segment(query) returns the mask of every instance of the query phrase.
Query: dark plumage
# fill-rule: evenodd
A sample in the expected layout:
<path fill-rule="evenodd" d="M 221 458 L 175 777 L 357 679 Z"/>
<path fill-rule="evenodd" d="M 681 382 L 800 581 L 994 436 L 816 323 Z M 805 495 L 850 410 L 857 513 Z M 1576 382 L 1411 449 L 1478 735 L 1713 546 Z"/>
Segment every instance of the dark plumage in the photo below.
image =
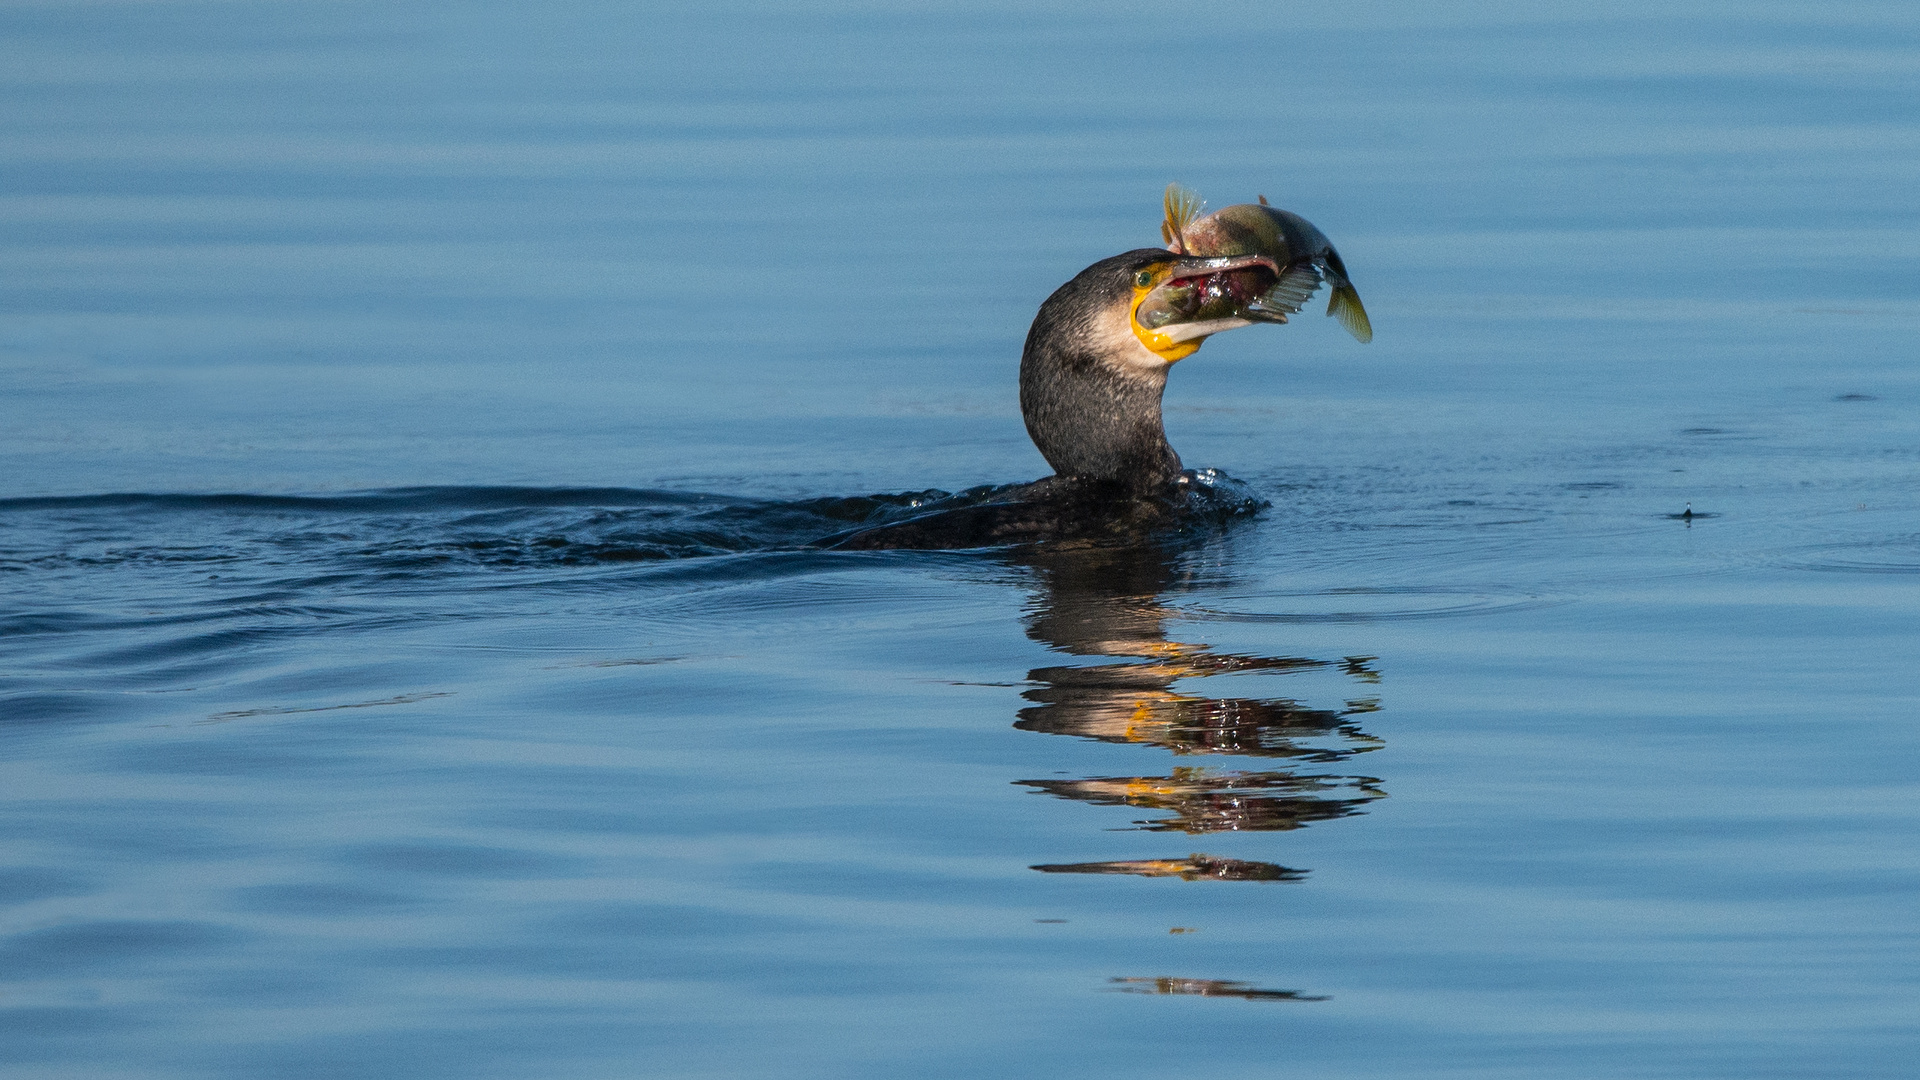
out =
<path fill-rule="evenodd" d="M 1351 293 L 1337 256 L 1321 234 L 1302 218 L 1263 206 L 1235 207 L 1195 220 L 1196 199 L 1176 203 L 1169 194 L 1167 232 L 1179 250 L 1145 247 L 1098 261 L 1055 290 L 1041 306 L 1026 337 L 1020 373 L 1020 401 L 1027 431 L 1056 474 L 1032 484 L 966 491 L 905 520 L 881 522 L 823 539 L 821 546 L 844 548 L 952 548 L 1045 542 L 1100 545 L 1135 540 L 1176 527 L 1248 512 L 1264 504 L 1213 473 L 1188 474 L 1164 435 L 1161 405 L 1168 369 L 1213 334 L 1264 322 L 1284 323 L 1328 276 Z M 1349 329 L 1367 328 L 1356 295 L 1335 305 Z"/>
<path fill-rule="evenodd" d="M 822 546 L 850 549 L 985 547 L 1040 541 L 1095 545 L 1129 542 L 1181 523 L 1244 513 L 1263 504 L 1216 481 L 1187 474 L 1163 433 L 1161 403 L 1168 368 L 1210 334 L 1251 324 L 1238 313 L 1229 275 L 1240 273 L 1262 287 L 1275 279 L 1272 261 L 1263 257 L 1191 257 L 1152 247 L 1100 260 L 1060 287 L 1042 305 L 1025 340 L 1019 393 L 1027 430 L 1056 473 L 1036 483 L 966 492 L 911 518 L 857 529 L 819 541 Z M 1150 328 L 1135 313 L 1150 301 L 1157 305 Z"/>
<path fill-rule="evenodd" d="M 1160 405 L 1170 362 L 1146 348 L 1131 330 L 1136 273 L 1174 258 L 1164 249 L 1139 249 L 1098 261 L 1061 286 L 1042 304 L 1025 340 L 1020 377 L 1020 403 L 1030 437 L 1058 475 L 1119 484 L 1137 494 L 1160 489 L 1181 475 L 1181 460 L 1165 439 Z"/>

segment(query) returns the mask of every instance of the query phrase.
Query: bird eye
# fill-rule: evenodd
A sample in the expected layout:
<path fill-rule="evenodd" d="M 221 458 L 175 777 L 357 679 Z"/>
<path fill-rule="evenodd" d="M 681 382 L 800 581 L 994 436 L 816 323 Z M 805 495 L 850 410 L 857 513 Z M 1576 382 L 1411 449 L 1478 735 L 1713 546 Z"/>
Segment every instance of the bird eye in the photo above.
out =
<path fill-rule="evenodd" d="M 1135 275 L 1135 283 L 1137 287 L 1144 288 L 1151 286 L 1153 282 L 1153 276 L 1151 272 L 1142 270 Z"/>

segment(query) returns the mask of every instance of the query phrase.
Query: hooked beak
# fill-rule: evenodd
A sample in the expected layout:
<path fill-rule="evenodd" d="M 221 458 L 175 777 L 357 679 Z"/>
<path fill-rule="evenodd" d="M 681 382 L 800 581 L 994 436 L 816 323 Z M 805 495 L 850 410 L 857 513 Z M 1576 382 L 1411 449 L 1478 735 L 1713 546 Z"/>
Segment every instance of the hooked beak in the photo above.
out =
<path fill-rule="evenodd" d="M 1203 257 L 1193 256 L 1183 256 L 1173 261 L 1173 273 L 1170 280 L 1189 279 L 1234 270 L 1262 265 L 1278 274 L 1278 266 L 1272 257 L 1261 254 L 1244 255 Z"/>

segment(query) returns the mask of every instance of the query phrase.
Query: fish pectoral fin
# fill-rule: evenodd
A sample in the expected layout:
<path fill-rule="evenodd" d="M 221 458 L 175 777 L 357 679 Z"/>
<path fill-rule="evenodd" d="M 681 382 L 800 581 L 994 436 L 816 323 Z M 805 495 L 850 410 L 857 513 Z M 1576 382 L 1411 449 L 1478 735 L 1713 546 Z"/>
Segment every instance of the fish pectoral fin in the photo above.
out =
<path fill-rule="evenodd" d="M 1341 280 L 1333 288 L 1327 312 L 1329 316 L 1336 317 L 1344 328 L 1360 343 L 1369 343 L 1373 336 L 1369 318 L 1356 291 L 1350 283 Z"/>
<path fill-rule="evenodd" d="M 1309 262 L 1289 267 L 1272 287 L 1246 305 L 1247 316 L 1268 321 L 1285 322 L 1287 316 L 1298 313 L 1322 283 L 1321 271 Z"/>

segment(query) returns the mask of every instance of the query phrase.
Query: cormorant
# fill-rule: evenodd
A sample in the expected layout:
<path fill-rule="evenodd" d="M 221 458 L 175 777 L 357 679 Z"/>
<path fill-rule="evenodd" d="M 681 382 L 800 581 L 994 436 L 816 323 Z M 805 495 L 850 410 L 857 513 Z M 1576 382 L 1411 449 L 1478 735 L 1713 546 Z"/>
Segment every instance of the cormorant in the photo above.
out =
<path fill-rule="evenodd" d="M 1266 256 L 1203 258 L 1177 255 L 1164 249 L 1137 249 L 1096 262 L 1059 288 L 1042 304 L 1025 340 L 1020 375 L 1020 404 L 1028 433 L 1057 475 L 1116 485 L 1135 496 L 1156 493 L 1182 475 L 1182 461 L 1166 440 L 1162 420 L 1162 396 L 1171 365 L 1196 351 L 1208 335 L 1253 324 L 1230 306 L 1207 311 L 1190 304 L 1193 311 L 1160 318 L 1166 295 L 1180 289 L 1197 294 L 1215 274 L 1228 283 L 1240 280 L 1232 271 L 1273 268 Z"/>
<path fill-rule="evenodd" d="M 955 548 L 1046 540 L 1096 541 L 1136 536 L 1169 523 L 1190 508 L 1199 476 L 1187 471 L 1164 435 L 1161 406 L 1168 370 L 1214 334 L 1263 322 L 1285 323 L 1326 280 L 1335 287 L 1329 310 L 1362 342 L 1372 333 L 1340 258 L 1321 232 L 1302 218 L 1262 203 L 1232 206 L 1196 219 L 1197 200 L 1178 186 L 1168 188 L 1163 235 L 1169 247 L 1136 249 L 1098 261 L 1061 286 L 1042 304 L 1025 340 L 1020 375 L 1020 402 L 1027 431 L 1056 474 L 1032 484 L 976 489 L 909 520 L 852 531 L 820 542 L 840 548 Z M 1261 504 L 1242 496 L 1241 510 Z"/>

